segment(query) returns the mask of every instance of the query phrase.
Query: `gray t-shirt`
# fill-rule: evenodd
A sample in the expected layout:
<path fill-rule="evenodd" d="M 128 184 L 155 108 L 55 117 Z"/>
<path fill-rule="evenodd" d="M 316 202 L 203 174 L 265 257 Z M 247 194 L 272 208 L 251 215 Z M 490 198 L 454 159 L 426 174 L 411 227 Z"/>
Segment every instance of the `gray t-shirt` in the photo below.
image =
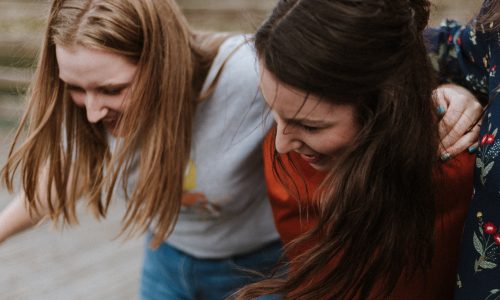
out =
<path fill-rule="evenodd" d="M 240 35 L 229 38 L 222 44 L 207 77 L 204 89 L 211 83 L 224 62 L 226 62 L 213 94 L 198 106 L 194 122 L 192 146 L 190 160 L 186 170 L 184 188 L 187 192 L 183 200 L 183 205 L 176 227 L 167 242 L 176 248 L 196 257 L 203 258 L 221 258 L 244 253 L 255 250 L 279 237 L 274 225 L 271 209 L 267 196 L 264 177 L 261 145 L 264 137 L 272 124 L 258 87 L 258 64 L 252 44 Z"/>

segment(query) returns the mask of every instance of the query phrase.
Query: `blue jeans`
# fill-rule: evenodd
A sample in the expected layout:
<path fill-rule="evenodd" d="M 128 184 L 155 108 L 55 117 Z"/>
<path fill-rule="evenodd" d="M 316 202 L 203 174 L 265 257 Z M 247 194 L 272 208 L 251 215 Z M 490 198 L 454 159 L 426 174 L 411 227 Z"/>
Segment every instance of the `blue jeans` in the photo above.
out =
<path fill-rule="evenodd" d="M 161 244 L 158 249 L 153 250 L 149 247 L 150 235 L 146 240 L 146 247 L 140 286 L 140 300 L 222 300 L 229 296 L 244 285 L 260 280 L 261 276 L 248 272 L 249 269 L 267 275 L 275 267 L 282 253 L 282 245 L 280 241 L 273 242 L 254 252 L 224 259 L 199 259 L 180 251 L 165 243 Z"/>

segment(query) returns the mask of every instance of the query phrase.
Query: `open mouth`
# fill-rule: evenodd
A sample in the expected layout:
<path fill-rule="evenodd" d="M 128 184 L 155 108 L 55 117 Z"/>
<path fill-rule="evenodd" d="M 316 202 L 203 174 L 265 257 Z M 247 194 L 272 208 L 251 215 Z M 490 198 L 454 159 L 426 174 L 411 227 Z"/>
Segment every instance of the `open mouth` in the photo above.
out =
<path fill-rule="evenodd" d="M 316 154 L 309 155 L 307 154 L 300 154 L 301 158 L 305 160 L 307 162 L 311 164 L 315 164 L 319 162 L 320 162 L 322 155 Z"/>

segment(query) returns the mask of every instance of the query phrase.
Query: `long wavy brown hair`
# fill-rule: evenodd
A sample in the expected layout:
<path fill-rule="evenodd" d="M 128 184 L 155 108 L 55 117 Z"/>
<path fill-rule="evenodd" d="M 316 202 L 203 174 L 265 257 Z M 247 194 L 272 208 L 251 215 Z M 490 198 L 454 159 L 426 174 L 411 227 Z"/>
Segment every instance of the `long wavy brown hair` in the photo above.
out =
<path fill-rule="evenodd" d="M 153 246 L 157 246 L 173 229 L 180 206 L 183 174 L 190 150 L 193 117 L 197 101 L 206 96 L 200 94 L 206 76 L 220 45 L 227 35 L 195 34 L 191 32 L 185 19 L 174 0 L 54 0 L 52 4 L 34 78 L 28 94 L 27 110 L 20 124 L 2 173 L 4 182 L 12 191 L 14 174 L 20 171 L 22 185 L 31 213 L 38 211 L 41 202 L 48 202 L 49 216 L 55 221 L 61 220 L 71 224 L 77 222 L 75 207 L 78 198 L 85 197 L 98 218 L 106 215 L 119 174 L 123 175 L 123 187 L 125 191 L 136 152 L 138 157 L 138 179 L 134 188 L 126 193 L 128 199 L 123 231 L 130 229 L 130 233 L 146 230 L 150 226 L 154 227 Z M 67 46 L 77 45 L 112 52 L 126 57 L 138 67 L 128 99 L 129 105 L 120 118 L 120 131 L 124 133 L 115 152 L 109 149 L 105 132 L 100 124 L 91 124 L 86 119 L 85 110 L 76 106 L 69 98 L 65 85 L 60 79 L 55 52 L 56 45 Z M 20 141 L 27 127 L 26 138 Z"/>
<path fill-rule="evenodd" d="M 311 248 L 291 261 L 289 273 L 286 278 L 272 278 L 246 287 L 237 295 L 238 299 L 251 299 L 259 295 L 277 293 L 288 299 L 348 299 L 385 298 L 392 292 L 398 280 L 404 275 L 409 277 L 429 267 L 432 258 L 434 225 L 435 219 L 433 173 L 438 145 L 437 118 L 431 96 L 435 83 L 421 33 L 428 22 L 430 2 L 423 0 L 281 0 L 256 34 L 255 41 L 257 52 L 265 67 L 282 83 L 333 102 L 354 105 L 361 129 L 352 146 L 330 171 L 319 188 L 315 204 L 319 207 L 318 224 L 313 230 L 298 238 L 295 243 L 319 240 Z"/>

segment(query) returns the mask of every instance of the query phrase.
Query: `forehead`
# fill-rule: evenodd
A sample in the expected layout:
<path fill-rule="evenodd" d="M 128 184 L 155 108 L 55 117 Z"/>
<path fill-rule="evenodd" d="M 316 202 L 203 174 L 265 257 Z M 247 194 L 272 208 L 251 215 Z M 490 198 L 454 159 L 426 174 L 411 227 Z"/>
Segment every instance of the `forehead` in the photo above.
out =
<path fill-rule="evenodd" d="M 83 86 L 99 84 L 103 84 L 127 82 L 132 79 L 136 69 L 136 65 L 131 62 L 124 56 L 107 51 L 97 49 L 93 49 L 78 45 L 77 46 L 65 47 L 56 45 L 56 56 L 59 69 L 59 75 L 61 79 L 69 83 L 76 84 Z"/>
<path fill-rule="evenodd" d="M 260 87 L 265 100 L 272 110 L 276 112 L 281 116 L 288 119 L 294 118 L 299 119 L 305 119 L 309 118 L 316 119 L 325 119 L 329 117 L 335 109 L 336 105 L 324 100 L 319 97 L 294 88 L 281 82 L 271 73 L 267 69 L 261 65 L 260 71 L 261 69 Z"/>

